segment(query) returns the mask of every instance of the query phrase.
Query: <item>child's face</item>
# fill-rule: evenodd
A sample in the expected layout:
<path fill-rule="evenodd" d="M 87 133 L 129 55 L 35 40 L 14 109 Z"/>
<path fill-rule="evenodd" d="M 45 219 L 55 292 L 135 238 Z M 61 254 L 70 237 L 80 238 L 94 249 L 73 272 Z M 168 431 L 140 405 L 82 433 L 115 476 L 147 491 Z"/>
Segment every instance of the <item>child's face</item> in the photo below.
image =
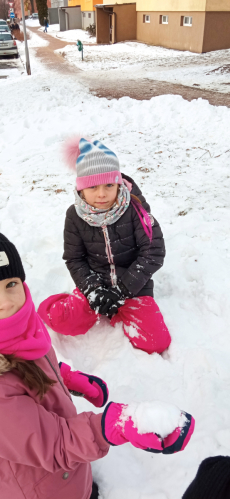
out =
<path fill-rule="evenodd" d="M 24 288 L 22 282 L 20 278 L 10 278 L 12 279 L 7 279 L 0 281 L 0 320 L 5 319 L 10 317 L 20 310 L 24 304 L 26 299 L 25 294 Z"/>
<path fill-rule="evenodd" d="M 96 208 L 109 209 L 113 205 L 116 200 L 118 192 L 118 188 L 119 188 L 118 184 L 103 184 L 89 188 L 82 190 L 85 201 L 91 206 Z"/>

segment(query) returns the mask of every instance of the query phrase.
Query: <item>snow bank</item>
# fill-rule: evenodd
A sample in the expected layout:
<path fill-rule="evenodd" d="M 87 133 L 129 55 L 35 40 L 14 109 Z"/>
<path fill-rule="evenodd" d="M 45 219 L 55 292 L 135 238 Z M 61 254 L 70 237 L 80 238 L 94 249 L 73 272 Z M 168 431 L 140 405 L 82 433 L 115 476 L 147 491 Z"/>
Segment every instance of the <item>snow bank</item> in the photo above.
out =
<path fill-rule="evenodd" d="M 84 51 L 84 66 L 80 65 L 81 69 L 92 71 L 116 69 L 133 66 L 139 66 L 145 64 L 153 59 L 153 58 L 167 60 L 173 58 L 179 58 L 181 53 L 182 52 L 147 45 L 135 42 L 123 42 L 112 45 L 107 45 L 85 46 Z M 68 46 L 63 49 L 59 49 L 55 52 L 65 51 L 68 61 L 79 67 L 79 62 L 77 57 L 76 59 L 76 54 L 77 48 L 73 46 Z M 192 57 L 192 52 L 185 52 L 183 57 Z"/>
<path fill-rule="evenodd" d="M 40 25 L 40 23 L 38 19 L 27 19 L 25 22 L 27 27 L 39 27 Z M 20 24 L 22 25 L 22 21 Z M 44 29 L 43 27 L 42 29 Z"/>
<path fill-rule="evenodd" d="M 83 43 L 92 44 L 96 43 L 96 37 L 91 37 L 88 33 L 87 31 L 80 29 L 76 29 L 64 31 L 60 31 L 60 27 L 59 24 L 53 24 L 55 25 L 50 25 L 48 29 L 48 35 L 58 38 L 64 41 L 77 41 L 78 39 L 82 41 Z M 42 31 L 44 28 L 41 27 L 39 31 Z"/>

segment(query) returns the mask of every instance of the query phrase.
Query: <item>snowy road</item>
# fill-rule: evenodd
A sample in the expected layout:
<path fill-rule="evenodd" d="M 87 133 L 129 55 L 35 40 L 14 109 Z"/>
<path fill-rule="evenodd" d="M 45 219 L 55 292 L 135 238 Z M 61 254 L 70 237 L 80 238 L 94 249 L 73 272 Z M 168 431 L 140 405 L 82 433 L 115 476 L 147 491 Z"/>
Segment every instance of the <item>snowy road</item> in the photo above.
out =
<path fill-rule="evenodd" d="M 155 275 L 155 297 L 162 311 L 172 336 L 169 352 L 162 357 L 156 354 L 150 356 L 132 348 L 119 326 L 115 330 L 104 320 L 83 337 L 71 338 L 51 334 L 59 359 L 69 361 L 77 369 L 97 374 L 106 380 L 110 389 L 110 400 L 121 402 L 160 400 L 174 403 L 194 416 L 196 420 L 196 431 L 187 449 L 181 454 L 169 456 L 149 454 L 127 445 L 111 449 L 107 458 L 93 464 L 94 478 L 99 483 L 102 499 L 179 499 L 194 475 L 201 460 L 210 455 L 230 455 L 230 400 L 228 396 L 230 385 L 230 370 L 229 365 L 230 343 L 229 329 L 230 321 L 230 233 L 229 229 L 230 209 L 230 160 L 229 137 L 230 109 L 223 107 L 213 107 L 206 101 L 187 102 L 178 96 L 160 96 L 147 101 L 136 101 L 127 97 L 117 100 L 100 99 L 90 94 L 76 78 L 47 70 L 34 56 L 35 40 L 31 39 L 34 47 L 31 51 L 32 77 L 21 76 L 17 79 L 0 79 L 1 112 L 0 123 L 0 230 L 16 244 L 22 256 L 28 282 L 37 306 L 48 295 L 73 289 L 73 284 L 62 260 L 63 241 L 62 236 L 66 208 L 73 203 L 74 175 L 67 170 L 62 161 L 61 148 L 66 137 L 78 132 L 101 140 L 119 155 L 122 170 L 138 182 L 151 205 L 153 214 L 161 224 L 165 238 L 167 253 L 164 267 Z M 79 410 L 93 410 L 87 401 L 74 399 Z M 14 106 L 8 106 L 13 94 Z"/>

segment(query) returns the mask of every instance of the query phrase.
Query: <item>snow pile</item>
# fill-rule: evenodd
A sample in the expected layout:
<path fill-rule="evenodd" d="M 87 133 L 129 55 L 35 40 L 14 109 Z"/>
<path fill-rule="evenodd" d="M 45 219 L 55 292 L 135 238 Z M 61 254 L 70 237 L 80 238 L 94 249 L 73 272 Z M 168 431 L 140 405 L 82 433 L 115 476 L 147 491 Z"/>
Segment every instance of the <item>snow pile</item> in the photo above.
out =
<path fill-rule="evenodd" d="M 24 72 L 24 68 L 22 62 L 18 59 L 9 60 L 11 59 L 5 59 L 3 60 L 5 61 L 1 60 L 0 67 L 0 80 L 2 81 L 10 78 L 14 79 L 20 77 L 20 74 Z"/>
<path fill-rule="evenodd" d="M 131 404 L 123 408 L 120 420 L 123 422 L 127 421 L 130 416 L 134 423 L 134 427 L 137 428 L 139 434 L 151 433 L 155 433 L 159 435 L 163 438 L 167 437 L 170 434 L 178 427 L 183 428 L 185 425 L 187 420 L 184 414 L 176 406 L 160 401 L 155 401 L 151 402 L 143 402 L 139 404 Z"/>
<path fill-rule="evenodd" d="M 28 45 L 29 49 L 33 48 L 44 47 L 49 45 L 49 41 L 48 41 L 43 38 L 42 38 L 35 33 L 30 30 L 28 30 L 30 35 L 30 37 L 28 40 Z M 22 42 L 22 46 L 24 50 L 24 42 Z"/>
<path fill-rule="evenodd" d="M 40 25 L 40 23 L 38 19 L 27 19 L 25 22 L 27 27 L 39 27 Z M 22 25 L 22 21 L 20 24 Z M 44 29 L 43 27 L 42 29 Z"/>
<path fill-rule="evenodd" d="M 107 71 L 111 69 L 130 68 L 130 66 L 141 66 L 147 62 L 152 61 L 153 58 L 166 60 L 172 58 L 180 58 L 180 52 L 178 51 L 166 49 L 158 47 L 149 46 L 141 43 L 133 42 L 122 42 L 111 45 L 107 45 L 85 46 L 84 51 L 84 59 L 85 63 L 84 68 L 81 64 L 81 69 L 91 71 L 99 71 L 103 70 Z M 64 50 L 67 58 L 69 62 L 79 66 L 79 62 L 76 56 L 76 50 L 78 49 L 73 46 L 67 46 L 63 49 L 59 49 L 55 52 L 61 52 Z M 183 57 L 192 57 L 192 52 L 185 52 Z"/>
<path fill-rule="evenodd" d="M 91 44 L 97 43 L 96 42 L 96 37 L 91 37 L 88 33 L 87 31 L 80 29 L 73 29 L 65 31 L 60 31 L 60 27 L 59 24 L 52 24 L 54 25 L 49 25 L 48 30 L 48 34 L 56 38 L 60 39 L 64 41 L 77 41 L 78 39 L 84 43 Z M 41 31 L 45 28 L 40 27 L 39 31 Z"/>
<path fill-rule="evenodd" d="M 124 334 L 120 323 L 113 329 L 107 319 L 102 319 L 85 336 L 65 337 L 50 331 L 58 359 L 69 363 L 77 370 L 98 375 L 108 383 L 111 400 L 125 404 L 156 400 L 177 406 L 193 415 L 196 421 L 196 431 L 184 452 L 169 456 L 150 454 L 137 449 L 128 444 L 110 450 L 108 457 L 92 464 L 94 479 L 99 483 L 101 499 L 179 499 L 194 476 L 201 460 L 212 455 L 230 455 L 229 425 L 230 399 L 226 394 L 229 381 L 230 321 L 230 236 L 229 229 L 230 209 L 229 134 L 230 108 L 210 106 L 206 100 L 188 102 L 177 96 L 160 96 L 147 101 L 136 101 L 126 97 L 119 100 L 100 99 L 90 94 L 78 81 L 76 76 L 54 73 L 38 65 L 33 55 L 31 50 L 32 77 L 19 77 L 15 86 L 15 80 L 0 80 L 1 105 L 0 128 L 0 230 L 15 243 L 22 257 L 28 283 L 36 306 L 49 295 L 64 292 L 72 292 L 74 285 L 62 259 L 63 249 L 63 229 L 66 210 L 74 201 L 75 174 L 63 165 L 61 150 L 66 137 L 78 133 L 100 140 L 118 155 L 122 172 L 133 177 L 151 205 L 152 213 L 160 223 L 164 234 L 167 253 L 164 266 L 154 277 L 156 299 L 172 337 L 172 343 L 167 353 L 150 355 L 133 348 Z M 74 397 L 78 412 L 85 410 L 99 412 L 84 399 Z M 14 103 L 10 105 L 13 93 Z"/>

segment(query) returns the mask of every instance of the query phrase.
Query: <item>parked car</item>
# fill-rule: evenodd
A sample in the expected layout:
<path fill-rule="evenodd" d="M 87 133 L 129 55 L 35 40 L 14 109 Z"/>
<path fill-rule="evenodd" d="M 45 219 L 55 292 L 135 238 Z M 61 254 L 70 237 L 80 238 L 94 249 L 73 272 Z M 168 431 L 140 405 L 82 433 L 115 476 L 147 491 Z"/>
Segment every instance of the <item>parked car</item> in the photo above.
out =
<path fill-rule="evenodd" d="M 38 19 L 38 13 L 33 13 L 30 17 L 29 15 L 29 19 Z"/>
<path fill-rule="evenodd" d="M 7 22 L 5 20 L 1 19 L 0 20 L 0 26 L 5 26 L 6 25 L 7 27 Z"/>
<path fill-rule="evenodd" d="M 1 32 L 0 30 L 0 56 L 5 55 L 11 55 L 16 58 L 20 57 L 19 56 L 17 44 L 11 33 Z"/>
<path fill-rule="evenodd" d="M 9 29 L 8 25 L 0 25 L 0 33 L 3 32 L 10 32 L 10 27 Z"/>

